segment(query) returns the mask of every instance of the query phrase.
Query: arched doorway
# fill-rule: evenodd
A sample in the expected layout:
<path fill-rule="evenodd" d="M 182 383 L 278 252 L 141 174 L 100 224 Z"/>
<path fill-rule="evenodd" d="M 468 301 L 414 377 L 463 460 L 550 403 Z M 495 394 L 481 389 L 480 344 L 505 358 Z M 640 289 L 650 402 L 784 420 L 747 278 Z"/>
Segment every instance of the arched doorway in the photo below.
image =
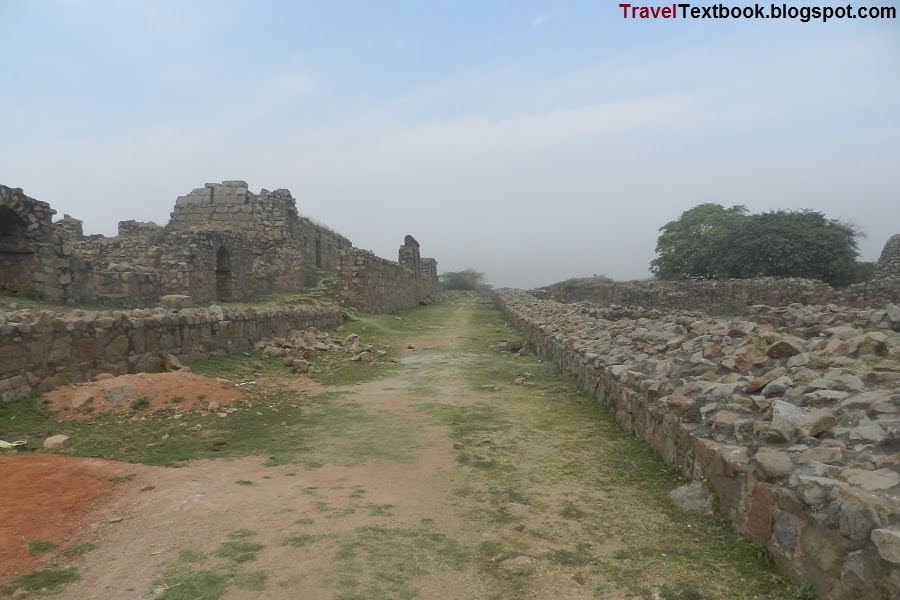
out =
<path fill-rule="evenodd" d="M 218 300 L 230 300 L 233 296 L 233 276 L 231 266 L 230 256 L 226 248 L 223 246 L 218 249 L 216 259 L 216 296 Z"/>
<path fill-rule="evenodd" d="M 33 290 L 33 279 L 36 262 L 35 257 L 36 247 L 33 238 L 28 234 L 25 221 L 11 209 L 7 207 L 0 207 L 0 291 L 16 293 L 29 292 Z"/>

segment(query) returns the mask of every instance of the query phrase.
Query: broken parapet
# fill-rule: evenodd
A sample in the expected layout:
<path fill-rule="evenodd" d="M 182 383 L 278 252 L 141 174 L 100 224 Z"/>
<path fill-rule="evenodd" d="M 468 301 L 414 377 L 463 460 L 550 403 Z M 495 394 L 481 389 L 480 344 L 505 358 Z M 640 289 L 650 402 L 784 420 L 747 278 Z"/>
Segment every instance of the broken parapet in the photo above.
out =
<path fill-rule="evenodd" d="M 900 597 L 900 368 L 900 307 L 892 304 L 885 309 L 852 309 L 817 306 L 777 308 L 757 306 L 739 318 L 715 319 L 698 313 L 598 306 L 585 303 L 566 305 L 539 299 L 520 291 L 500 290 L 497 302 L 541 354 L 550 358 L 579 379 L 585 389 L 612 411 L 618 423 L 646 442 L 690 477 L 707 479 L 719 494 L 720 508 L 735 529 L 767 547 L 777 564 L 798 580 L 810 583 L 823 599 L 891 599 Z"/>

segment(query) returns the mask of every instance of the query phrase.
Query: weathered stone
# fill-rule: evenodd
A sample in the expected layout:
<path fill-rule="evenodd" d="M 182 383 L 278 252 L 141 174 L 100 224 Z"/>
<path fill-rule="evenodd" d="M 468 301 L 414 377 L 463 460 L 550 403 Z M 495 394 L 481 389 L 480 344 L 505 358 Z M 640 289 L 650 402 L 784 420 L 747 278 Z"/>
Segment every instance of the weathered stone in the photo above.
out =
<path fill-rule="evenodd" d="M 761 451 L 756 454 L 755 459 L 758 469 L 766 480 L 773 480 L 785 477 L 789 475 L 793 469 L 793 462 L 789 454 L 782 452 L 763 452 Z"/>
<path fill-rule="evenodd" d="M 900 531 L 892 529 L 874 529 L 871 534 L 871 538 L 877 549 L 881 558 L 895 564 L 900 564 Z"/>
<path fill-rule="evenodd" d="M 807 505 L 814 506 L 822 505 L 834 499 L 838 490 L 847 486 L 846 483 L 829 478 L 805 475 L 801 475 L 798 479 L 800 493 L 803 500 Z"/>
<path fill-rule="evenodd" d="M 135 388 L 131 384 L 123 383 L 113 384 L 115 385 L 106 386 L 105 391 L 107 401 L 114 404 L 122 402 L 126 402 L 132 399 L 136 396 Z"/>
<path fill-rule="evenodd" d="M 687 512 L 712 513 L 713 499 L 703 484 L 698 481 L 693 481 L 670 492 L 669 496 L 671 501 Z"/>
<path fill-rule="evenodd" d="M 165 295 L 160 297 L 160 305 L 169 309 L 181 309 L 194 307 L 195 303 L 193 297 L 187 295 L 173 294 Z"/>
<path fill-rule="evenodd" d="M 789 377 L 783 376 L 775 379 L 770 382 L 764 387 L 760 393 L 764 397 L 769 398 L 782 395 L 786 391 L 793 385 L 793 380 Z"/>
<path fill-rule="evenodd" d="M 868 471 L 857 469 L 845 469 L 842 476 L 850 483 L 868 491 L 883 490 L 891 488 L 900 484 L 900 475 L 890 469 L 885 468 L 872 471 Z"/>
<path fill-rule="evenodd" d="M 802 348 L 798 346 L 795 342 L 783 339 L 773 343 L 767 348 L 766 353 L 770 358 L 777 359 L 782 359 L 789 358 L 802 352 Z"/>
<path fill-rule="evenodd" d="M 63 435 L 57 435 L 49 437 L 45 440 L 43 445 L 45 449 L 54 450 L 67 448 L 70 444 L 70 440 L 69 436 Z"/>

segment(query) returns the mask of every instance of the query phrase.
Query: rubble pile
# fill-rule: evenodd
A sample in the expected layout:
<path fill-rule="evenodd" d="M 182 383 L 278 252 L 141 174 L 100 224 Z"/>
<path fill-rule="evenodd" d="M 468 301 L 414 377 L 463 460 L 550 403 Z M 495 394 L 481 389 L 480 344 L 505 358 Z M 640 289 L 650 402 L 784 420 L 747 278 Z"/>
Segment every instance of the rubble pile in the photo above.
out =
<path fill-rule="evenodd" d="M 291 331 L 286 337 L 278 337 L 256 343 L 255 349 L 261 351 L 265 358 L 281 357 L 286 366 L 290 366 L 298 373 L 306 373 L 310 370 L 314 357 L 323 353 L 340 354 L 348 362 L 360 362 L 367 365 L 387 355 L 387 350 L 368 343 L 363 343 L 357 334 L 352 333 L 343 338 L 318 330 L 314 326 L 302 331 L 298 330 Z"/>
<path fill-rule="evenodd" d="M 900 598 L 900 307 L 890 304 L 880 309 L 853 309 L 836 306 L 754 306 L 738 317 L 714 317 L 696 312 L 595 305 L 583 302 L 568 305 L 537 299 L 521 291 L 502 290 L 498 302 L 540 351 L 580 378 L 587 389 L 612 409 L 618 421 L 693 476 L 708 478 L 718 493 L 723 511 L 739 530 L 768 545 L 779 564 L 813 584 L 822 597 Z"/>

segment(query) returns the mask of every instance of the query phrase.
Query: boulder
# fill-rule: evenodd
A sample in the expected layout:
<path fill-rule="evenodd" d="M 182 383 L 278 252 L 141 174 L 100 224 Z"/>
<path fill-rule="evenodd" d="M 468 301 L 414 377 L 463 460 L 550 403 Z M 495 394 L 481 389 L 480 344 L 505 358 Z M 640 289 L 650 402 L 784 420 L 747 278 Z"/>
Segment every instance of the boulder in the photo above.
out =
<path fill-rule="evenodd" d="M 61 449 L 69 447 L 70 443 L 70 438 L 65 435 L 57 435 L 49 437 L 45 440 L 43 445 L 45 449 L 52 450 Z"/>

